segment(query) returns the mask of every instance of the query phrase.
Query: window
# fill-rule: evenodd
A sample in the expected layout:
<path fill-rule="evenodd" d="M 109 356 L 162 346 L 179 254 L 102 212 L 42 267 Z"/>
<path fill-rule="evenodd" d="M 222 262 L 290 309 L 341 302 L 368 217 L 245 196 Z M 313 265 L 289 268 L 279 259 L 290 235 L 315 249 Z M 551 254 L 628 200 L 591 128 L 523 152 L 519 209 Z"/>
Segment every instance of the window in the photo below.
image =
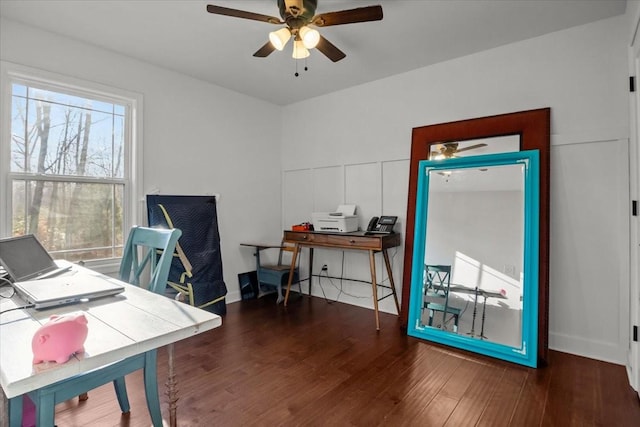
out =
<path fill-rule="evenodd" d="M 55 258 L 73 261 L 85 261 L 120 257 L 128 229 L 137 219 L 134 204 L 136 197 L 132 176 L 132 161 L 135 143 L 133 118 L 136 114 L 137 99 L 124 97 L 87 83 L 70 85 L 67 81 L 45 80 L 32 75 L 8 72 L 2 74 L 4 91 L 3 105 L 10 111 L 10 126 L 2 126 L 4 145 L 2 152 L 2 178 L 8 204 L 3 220 L 3 235 L 35 234 Z"/>

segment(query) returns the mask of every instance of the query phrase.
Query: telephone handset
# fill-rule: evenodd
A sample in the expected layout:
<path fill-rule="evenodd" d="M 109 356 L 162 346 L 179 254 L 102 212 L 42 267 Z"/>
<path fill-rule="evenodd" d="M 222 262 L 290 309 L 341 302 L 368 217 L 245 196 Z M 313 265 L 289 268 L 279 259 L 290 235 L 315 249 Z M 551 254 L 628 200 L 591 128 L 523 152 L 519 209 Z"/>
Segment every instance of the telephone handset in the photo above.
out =
<path fill-rule="evenodd" d="M 373 216 L 368 225 L 367 230 L 365 234 L 389 234 L 394 232 L 393 228 L 397 220 L 397 216 L 381 216 L 380 218 Z"/>

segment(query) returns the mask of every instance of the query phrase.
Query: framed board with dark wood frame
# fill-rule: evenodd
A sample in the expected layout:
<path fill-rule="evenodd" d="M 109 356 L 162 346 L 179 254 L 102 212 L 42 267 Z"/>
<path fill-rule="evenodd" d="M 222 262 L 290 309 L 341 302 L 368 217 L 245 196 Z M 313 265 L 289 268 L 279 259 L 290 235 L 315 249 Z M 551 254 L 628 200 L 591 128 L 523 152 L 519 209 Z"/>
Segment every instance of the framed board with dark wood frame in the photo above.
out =
<path fill-rule="evenodd" d="M 548 362 L 549 290 L 549 214 L 550 166 L 550 108 L 538 109 L 431 125 L 414 128 L 412 132 L 412 138 L 404 255 L 402 298 L 400 317 L 402 327 L 407 328 L 414 242 L 415 213 L 418 184 L 419 161 L 428 159 L 432 150 L 431 145 L 511 135 L 520 135 L 520 150 L 538 150 L 540 162 L 539 244 L 538 299 L 538 359 L 540 366 Z"/>

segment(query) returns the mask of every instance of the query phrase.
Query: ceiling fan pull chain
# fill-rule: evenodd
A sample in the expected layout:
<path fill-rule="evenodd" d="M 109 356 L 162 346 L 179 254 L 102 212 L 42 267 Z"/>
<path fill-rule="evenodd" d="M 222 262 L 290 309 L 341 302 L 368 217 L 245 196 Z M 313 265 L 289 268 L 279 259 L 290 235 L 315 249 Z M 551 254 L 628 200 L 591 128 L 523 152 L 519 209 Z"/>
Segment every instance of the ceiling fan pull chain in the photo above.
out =
<path fill-rule="evenodd" d="M 294 77 L 298 77 L 299 76 L 298 69 L 298 61 L 296 58 L 295 63 L 295 68 L 296 70 L 294 75 L 296 76 Z"/>

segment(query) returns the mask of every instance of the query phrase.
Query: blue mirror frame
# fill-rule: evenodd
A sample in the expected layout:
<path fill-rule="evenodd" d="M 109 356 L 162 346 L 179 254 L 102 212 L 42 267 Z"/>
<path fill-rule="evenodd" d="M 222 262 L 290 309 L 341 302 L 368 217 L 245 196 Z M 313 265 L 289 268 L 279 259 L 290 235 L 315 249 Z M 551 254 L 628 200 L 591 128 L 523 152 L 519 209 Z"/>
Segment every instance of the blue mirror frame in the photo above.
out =
<path fill-rule="evenodd" d="M 418 188 L 415 215 L 414 240 L 407 332 L 410 336 L 478 353 L 531 367 L 537 367 L 538 323 L 539 220 L 540 186 L 540 163 L 538 150 L 523 151 L 439 160 L 424 160 L 419 162 L 418 177 Z M 424 263 L 426 253 L 427 219 L 429 199 L 429 172 L 473 168 L 478 168 L 519 164 L 524 166 L 524 216 L 523 297 L 521 342 L 520 346 L 510 346 L 494 342 L 486 341 L 436 328 L 424 326 L 421 321 L 423 298 L 423 285 Z"/>

